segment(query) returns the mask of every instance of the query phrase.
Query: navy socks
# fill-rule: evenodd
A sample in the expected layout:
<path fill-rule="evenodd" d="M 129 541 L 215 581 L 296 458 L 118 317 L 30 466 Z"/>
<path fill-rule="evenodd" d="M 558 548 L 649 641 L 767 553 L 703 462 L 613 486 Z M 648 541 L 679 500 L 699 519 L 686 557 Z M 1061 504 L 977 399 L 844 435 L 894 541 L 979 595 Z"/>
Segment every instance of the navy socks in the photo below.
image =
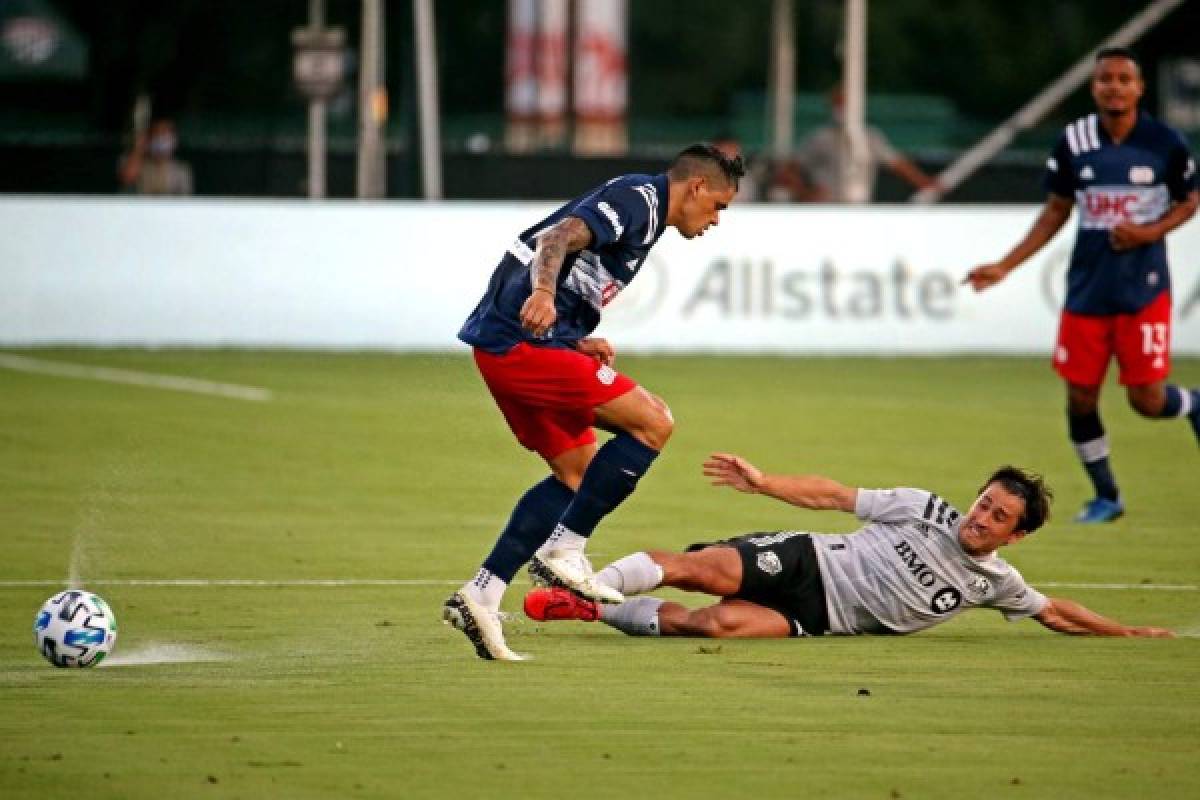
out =
<path fill-rule="evenodd" d="M 1163 406 L 1158 415 L 1159 418 L 1170 418 L 1186 416 L 1199 442 L 1200 440 L 1200 389 L 1186 389 L 1171 385 L 1165 385 L 1165 398 Z"/>
<path fill-rule="evenodd" d="M 574 496 L 570 489 L 551 475 L 527 491 L 516 504 L 509 521 L 482 567 L 506 583 L 510 583 L 517 572 L 547 539 Z"/>
<path fill-rule="evenodd" d="M 1117 500 L 1119 491 L 1109 463 L 1109 443 L 1098 413 L 1094 411 L 1089 414 L 1077 415 L 1068 413 L 1069 432 L 1076 451 L 1099 497 L 1111 500 Z"/>
<path fill-rule="evenodd" d="M 578 493 L 574 493 L 554 476 L 548 477 L 527 491 L 516 504 L 508 522 L 483 565 L 483 570 L 509 584 L 517 572 L 546 541 L 559 523 L 582 537 L 589 536 L 602 518 L 619 505 L 635 488 L 638 480 L 650 467 L 659 453 L 628 434 L 620 433 L 600 448 L 585 472 Z"/>
<path fill-rule="evenodd" d="M 563 527 L 585 538 L 590 536 L 602 518 L 612 511 L 632 493 L 638 481 L 649 469 L 659 453 L 623 431 L 615 436 L 599 449 L 584 474 L 578 491 L 559 521 Z"/>

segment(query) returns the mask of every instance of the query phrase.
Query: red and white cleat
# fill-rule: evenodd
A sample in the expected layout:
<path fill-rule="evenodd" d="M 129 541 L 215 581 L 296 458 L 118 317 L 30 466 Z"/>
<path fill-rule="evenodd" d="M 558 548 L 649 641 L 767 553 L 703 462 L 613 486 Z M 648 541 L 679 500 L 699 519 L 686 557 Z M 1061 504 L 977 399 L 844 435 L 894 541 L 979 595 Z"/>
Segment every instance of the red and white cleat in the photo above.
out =
<path fill-rule="evenodd" d="M 555 587 L 534 589 L 524 597 L 524 612 L 529 618 L 539 621 L 573 620 L 586 621 L 596 621 L 600 615 L 599 605 L 595 602 L 581 597 L 567 589 Z"/>

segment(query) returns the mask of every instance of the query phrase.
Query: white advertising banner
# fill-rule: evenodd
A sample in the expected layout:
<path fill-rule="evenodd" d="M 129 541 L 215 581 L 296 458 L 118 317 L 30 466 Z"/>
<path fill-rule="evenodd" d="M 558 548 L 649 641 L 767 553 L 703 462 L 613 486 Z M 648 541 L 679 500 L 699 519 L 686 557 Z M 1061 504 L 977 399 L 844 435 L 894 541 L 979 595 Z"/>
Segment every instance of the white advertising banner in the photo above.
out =
<path fill-rule="evenodd" d="M 461 348 L 454 334 L 481 294 L 496 263 L 516 235 L 553 208 L 549 204 L 391 203 L 50 198 L 0 197 L 0 345 L 37 344 L 243 346 L 440 350 Z M 735 206 L 705 235 L 689 242 L 668 229 L 631 285 L 608 306 L 598 332 L 624 352 L 853 353 L 871 354 L 1050 353 L 1061 303 L 1072 227 L 1004 282 L 979 295 L 960 284 L 969 267 L 999 257 L 1026 232 L 1037 207 L 866 208 Z M 1175 302 L 1174 353 L 1200 355 L 1200 222 L 1192 222 L 1169 237 Z"/>

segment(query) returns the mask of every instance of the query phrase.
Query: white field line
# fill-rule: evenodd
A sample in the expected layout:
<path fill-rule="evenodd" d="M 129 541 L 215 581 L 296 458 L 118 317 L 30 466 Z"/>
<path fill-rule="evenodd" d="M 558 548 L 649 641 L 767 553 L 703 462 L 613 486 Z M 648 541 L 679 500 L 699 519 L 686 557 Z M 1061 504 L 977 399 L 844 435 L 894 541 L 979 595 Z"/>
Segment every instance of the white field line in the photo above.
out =
<path fill-rule="evenodd" d="M 265 402 L 272 399 L 272 393 L 266 389 L 176 376 L 156 374 L 116 368 L 74 364 L 50 361 L 0 352 L 0 367 L 22 372 L 70 378 L 84 379 L 217 396 L 248 401 Z"/>
<path fill-rule="evenodd" d="M 230 587 L 261 588 L 318 587 L 404 586 L 444 586 L 461 585 L 464 580 L 438 579 L 280 579 L 276 580 L 238 579 L 90 579 L 82 582 L 86 586 L 183 587 Z M 1193 592 L 1200 591 L 1200 585 L 1190 584 L 1046 582 L 1045 582 L 1034 583 L 1035 588 L 1124 591 L 1133 590 Z M 64 587 L 68 583 L 61 580 L 0 580 L 0 588 Z M 523 583 L 519 579 L 513 583 Z"/>
<path fill-rule="evenodd" d="M 1182 584 L 1164 584 L 1142 583 L 1131 584 L 1119 583 L 1086 583 L 1064 582 L 1040 582 L 1033 585 L 1037 588 L 1059 588 L 1089 590 L 1139 590 L 1162 591 L 1180 591 L 1189 592 L 1200 591 L 1200 585 Z"/>

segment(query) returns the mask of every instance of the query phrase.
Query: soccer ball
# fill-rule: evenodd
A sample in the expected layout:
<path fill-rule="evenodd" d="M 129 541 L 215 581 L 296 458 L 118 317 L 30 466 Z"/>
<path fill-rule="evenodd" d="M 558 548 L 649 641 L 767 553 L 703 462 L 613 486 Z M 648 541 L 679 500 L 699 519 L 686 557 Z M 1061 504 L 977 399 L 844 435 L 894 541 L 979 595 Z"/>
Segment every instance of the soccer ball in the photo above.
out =
<path fill-rule="evenodd" d="M 72 589 L 58 593 L 46 601 L 37 615 L 33 629 L 35 644 L 43 656 L 57 667 L 89 667 L 100 663 L 111 651 L 115 644 L 117 633 L 117 623 L 113 612 L 102 598 L 89 592 Z"/>

